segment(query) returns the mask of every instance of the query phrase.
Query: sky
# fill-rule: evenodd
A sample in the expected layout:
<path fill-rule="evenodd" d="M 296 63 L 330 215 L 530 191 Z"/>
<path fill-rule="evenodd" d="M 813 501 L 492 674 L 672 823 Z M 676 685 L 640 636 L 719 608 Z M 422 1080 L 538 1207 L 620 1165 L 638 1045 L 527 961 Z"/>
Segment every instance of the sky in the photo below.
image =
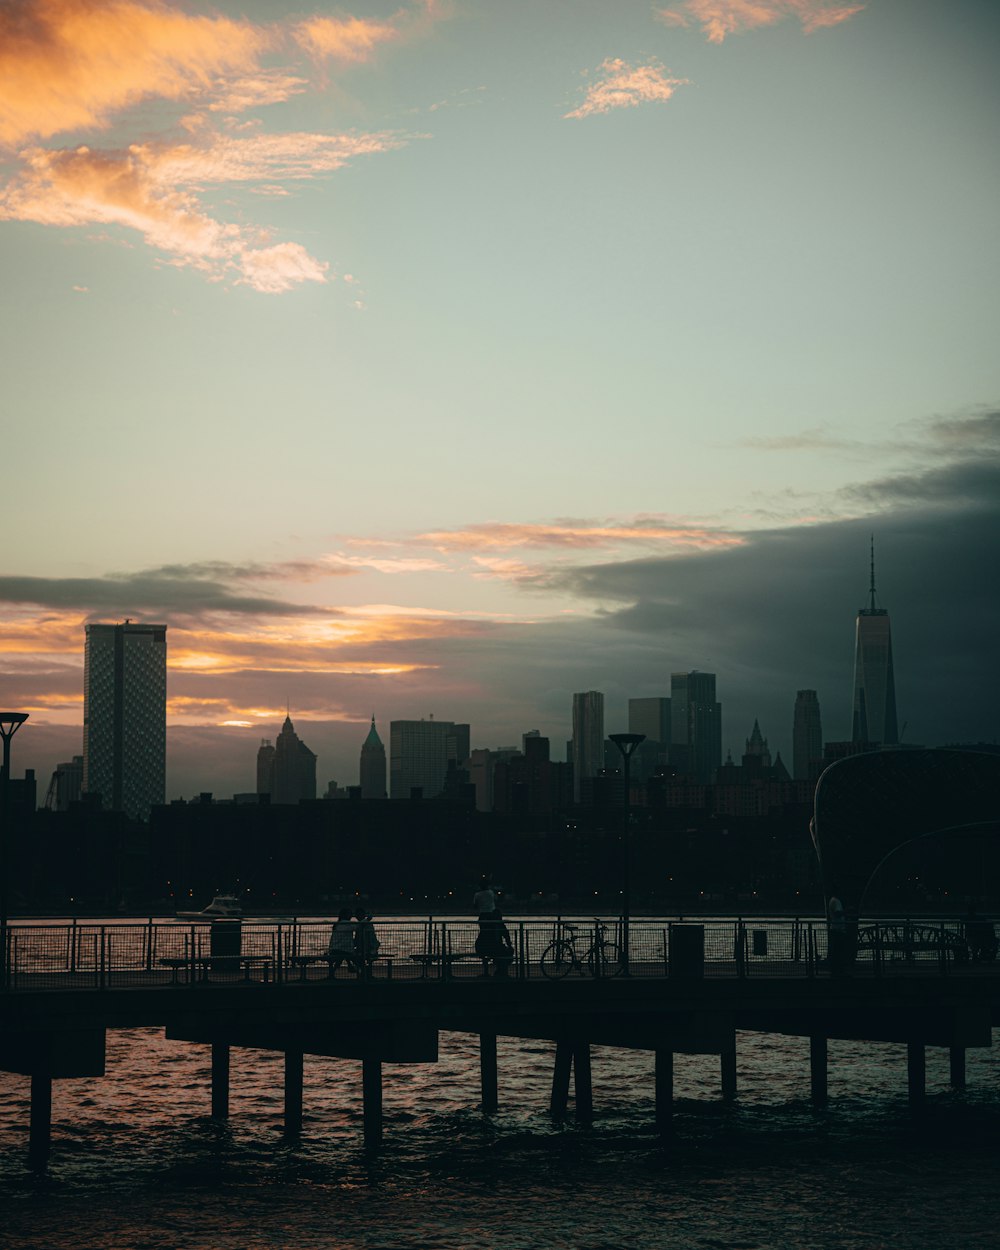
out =
<path fill-rule="evenodd" d="M 31 714 L 14 745 L 13 774 L 35 767 L 43 794 L 55 763 L 81 751 L 84 623 L 135 619 L 168 624 L 168 797 L 252 790 L 258 741 L 275 735 L 287 711 L 318 759 L 318 783 L 354 784 L 368 722 L 428 716 L 471 723 L 473 747 L 503 747 L 540 728 L 562 759 L 574 690 L 604 691 L 607 733 L 627 729 L 627 699 L 668 694 L 671 671 L 711 670 L 723 708 L 723 747 L 738 757 L 755 721 L 788 761 L 795 691 L 817 689 L 826 740 L 849 738 L 855 612 L 867 601 L 869 541 L 875 535 L 878 601 L 891 612 L 900 720 L 907 742 L 996 741 L 1000 408 L 1000 79 L 1000 9 L 993 0 L 404 0 L 342 6 L 118 0 L 5 0 L 0 6 L 0 336 L 4 532 L 0 577 L 0 705 Z"/>

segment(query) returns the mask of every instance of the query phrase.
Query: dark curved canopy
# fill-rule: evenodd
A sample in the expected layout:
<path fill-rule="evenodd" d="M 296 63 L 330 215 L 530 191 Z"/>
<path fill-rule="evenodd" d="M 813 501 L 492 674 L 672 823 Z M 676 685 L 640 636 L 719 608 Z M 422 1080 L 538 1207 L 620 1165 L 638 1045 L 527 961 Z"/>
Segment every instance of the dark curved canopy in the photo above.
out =
<path fill-rule="evenodd" d="M 985 833 L 988 826 L 1000 827 L 1000 754 L 947 749 L 877 751 L 857 755 L 834 763 L 822 774 L 817 785 L 812 834 L 820 864 L 826 900 L 837 895 L 849 912 L 859 912 L 869 880 L 886 856 L 912 840 L 945 830 L 956 837 L 978 830 Z"/>

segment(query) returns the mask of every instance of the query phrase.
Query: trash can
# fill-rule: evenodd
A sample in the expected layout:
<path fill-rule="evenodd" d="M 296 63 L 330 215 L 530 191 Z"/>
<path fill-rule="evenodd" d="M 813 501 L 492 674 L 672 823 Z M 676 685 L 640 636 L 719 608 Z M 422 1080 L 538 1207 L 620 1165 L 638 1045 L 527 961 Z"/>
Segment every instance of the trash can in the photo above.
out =
<path fill-rule="evenodd" d="M 237 919 L 221 919 L 210 922 L 210 967 L 212 971 L 239 971 L 239 958 L 241 954 L 241 921 Z"/>
<path fill-rule="evenodd" d="M 704 974 L 704 925 L 675 924 L 671 926 L 669 934 L 669 977 L 674 978 L 702 978 Z"/>
<path fill-rule="evenodd" d="M 767 956 L 768 952 L 768 934 L 766 930 L 754 930 L 752 934 L 752 954 L 755 956 Z"/>

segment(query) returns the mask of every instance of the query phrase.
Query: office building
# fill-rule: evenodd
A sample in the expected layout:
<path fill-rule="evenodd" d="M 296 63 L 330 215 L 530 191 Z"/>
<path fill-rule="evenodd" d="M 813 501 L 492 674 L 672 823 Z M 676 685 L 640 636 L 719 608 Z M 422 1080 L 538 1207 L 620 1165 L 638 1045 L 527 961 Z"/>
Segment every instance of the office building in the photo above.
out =
<path fill-rule="evenodd" d="M 275 749 L 270 739 L 262 739 L 257 755 L 256 764 L 256 794 L 271 796 L 274 781 L 274 765 Z"/>
<path fill-rule="evenodd" d="M 271 802 L 275 804 L 296 804 L 304 800 L 316 799 L 316 756 L 296 734 L 290 716 L 286 715 L 282 729 L 275 741 L 271 793 Z"/>
<path fill-rule="evenodd" d="M 716 700 L 716 675 L 711 673 L 694 671 L 687 673 L 671 673 L 671 729 L 670 762 L 683 774 L 701 784 L 711 784 L 722 761 L 721 703 Z"/>
<path fill-rule="evenodd" d="M 54 785 L 53 806 L 56 811 L 63 812 L 68 811 L 71 804 L 80 800 L 83 789 L 83 755 L 74 755 L 71 760 L 57 764 L 53 779 Z"/>
<path fill-rule="evenodd" d="M 872 540 L 868 607 L 859 608 L 856 624 L 852 742 L 859 744 L 895 745 L 898 741 L 898 735 L 890 623 L 888 611 L 876 605 L 874 561 L 874 545 Z"/>
<path fill-rule="evenodd" d="M 604 693 L 593 691 L 573 694 L 572 715 L 573 734 L 572 738 L 573 796 L 576 803 L 584 802 L 590 790 L 592 781 L 604 768 Z"/>
<path fill-rule="evenodd" d="M 147 819 L 152 806 L 165 802 L 166 732 L 166 624 L 137 624 L 127 620 L 122 624 L 87 624 L 85 632 L 83 767 L 83 792 L 100 795 L 104 808 L 123 812 L 134 818 Z"/>
<path fill-rule="evenodd" d="M 628 702 L 628 732 L 645 735 L 646 740 L 667 746 L 671 738 L 671 700 L 665 697 L 650 697 L 646 698 L 631 698 Z"/>
<path fill-rule="evenodd" d="M 390 795 L 393 799 L 432 798 L 443 792 L 450 762 L 455 766 L 466 764 L 470 753 L 470 725 L 438 720 L 432 718 L 425 720 L 391 721 L 390 726 Z"/>
<path fill-rule="evenodd" d="M 823 746 L 820 708 L 816 690 L 799 690 L 796 696 L 793 719 L 793 775 L 795 780 L 805 780 L 817 774 L 823 754 Z"/>
<path fill-rule="evenodd" d="M 387 762 L 385 748 L 377 732 L 373 714 L 369 732 L 361 748 L 360 759 L 360 779 L 361 797 L 367 799 L 386 799 Z"/>

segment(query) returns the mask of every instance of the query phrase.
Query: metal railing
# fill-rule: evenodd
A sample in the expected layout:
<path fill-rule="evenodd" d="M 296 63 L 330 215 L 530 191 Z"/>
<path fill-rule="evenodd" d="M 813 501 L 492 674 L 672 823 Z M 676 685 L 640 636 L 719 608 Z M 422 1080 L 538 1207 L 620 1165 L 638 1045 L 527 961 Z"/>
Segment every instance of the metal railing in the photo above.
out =
<path fill-rule="evenodd" d="M 623 943 L 622 919 L 559 918 L 505 921 L 505 938 L 469 919 L 375 920 L 375 950 L 331 952 L 332 920 L 271 921 L 255 919 L 184 922 L 163 920 L 105 923 L 78 921 L 10 924 L 5 984 L 10 992 L 37 990 L 105 990 L 205 983 L 290 984 L 369 979 L 376 981 L 477 980 L 489 976 L 523 980 L 633 978 L 814 978 L 841 974 L 880 977 L 998 969 L 996 927 L 992 920 L 873 920 L 849 929 L 840 948 L 830 941 L 826 922 L 808 919 L 726 918 L 644 918 L 630 921 L 628 944 Z"/>

